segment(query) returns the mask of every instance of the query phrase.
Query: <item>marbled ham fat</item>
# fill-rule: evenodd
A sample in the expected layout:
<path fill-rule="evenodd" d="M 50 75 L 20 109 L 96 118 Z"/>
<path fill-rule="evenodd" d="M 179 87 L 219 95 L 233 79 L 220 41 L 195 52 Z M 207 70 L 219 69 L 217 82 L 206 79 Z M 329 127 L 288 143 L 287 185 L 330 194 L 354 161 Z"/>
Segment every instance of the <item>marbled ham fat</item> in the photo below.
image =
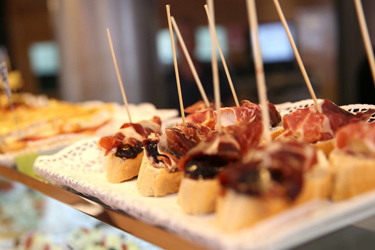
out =
<path fill-rule="evenodd" d="M 185 171 L 185 175 L 189 178 L 213 178 L 224 168 L 229 164 L 236 161 L 241 160 L 243 156 L 247 154 L 250 150 L 255 148 L 259 144 L 263 128 L 261 122 L 256 122 L 254 123 L 250 123 L 234 126 L 225 127 L 221 133 L 217 131 L 213 131 L 194 148 L 189 151 L 181 160 L 179 163 L 180 170 Z M 189 167 L 194 166 L 194 171 Z"/>
<path fill-rule="evenodd" d="M 137 144 L 142 142 L 145 139 L 152 133 L 156 132 L 160 132 L 161 128 L 161 120 L 158 116 L 154 116 L 151 120 L 144 120 L 137 123 L 124 123 L 121 127 L 119 131 L 115 135 L 103 137 L 99 140 L 98 144 L 99 148 L 105 152 L 105 155 L 116 150 L 116 149 L 125 145 L 129 145 L 133 147 Z"/>
<path fill-rule="evenodd" d="M 302 141 L 311 143 L 328 140 L 334 138 L 336 131 L 343 126 L 350 123 L 355 123 L 361 121 L 367 121 L 375 111 L 375 110 L 369 110 L 364 113 L 353 114 L 339 107 L 330 101 L 326 99 L 320 104 L 323 113 L 318 113 L 315 106 L 310 107 L 303 109 L 299 109 L 283 117 L 283 124 L 285 131 L 284 136 L 292 136 Z"/>
<path fill-rule="evenodd" d="M 198 144 L 211 130 L 211 129 L 205 126 L 197 124 L 191 124 L 187 123 L 186 125 L 180 124 L 172 128 L 168 128 L 163 131 L 159 137 L 159 141 L 157 145 L 157 154 L 163 156 L 162 165 L 171 171 L 175 171 L 179 162 L 181 157 Z M 154 157 L 148 154 L 150 152 L 146 152 L 149 157 Z"/>
<path fill-rule="evenodd" d="M 341 150 L 348 153 L 355 154 L 365 155 L 366 156 L 375 157 L 375 123 L 367 123 L 361 122 L 359 123 L 355 123 L 349 124 L 343 127 L 337 131 L 336 138 L 336 147 Z"/>
<path fill-rule="evenodd" d="M 233 107 L 221 108 L 220 113 L 221 111 L 222 127 L 233 125 L 239 125 L 247 123 L 253 123 L 251 122 L 261 121 L 261 111 L 259 105 L 250 102 L 246 100 L 243 100 L 240 107 Z M 270 116 L 270 126 L 276 126 L 281 120 L 281 116 L 274 105 L 268 102 L 268 108 Z M 214 115 L 215 123 L 217 120 L 217 115 L 215 110 Z"/>

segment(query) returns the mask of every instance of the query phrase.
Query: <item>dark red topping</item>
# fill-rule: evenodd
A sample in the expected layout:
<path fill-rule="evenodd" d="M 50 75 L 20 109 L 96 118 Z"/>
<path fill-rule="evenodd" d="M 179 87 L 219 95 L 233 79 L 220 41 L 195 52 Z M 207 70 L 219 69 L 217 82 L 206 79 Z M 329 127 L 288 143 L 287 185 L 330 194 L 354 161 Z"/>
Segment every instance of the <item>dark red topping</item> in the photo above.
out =
<path fill-rule="evenodd" d="M 316 152 L 310 145 L 293 142 L 289 142 L 285 143 L 275 142 L 263 148 L 257 149 L 251 161 L 244 163 L 239 161 L 223 171 L 220 175 L 220 183 L 225 188 L 231 188 L 237 192 L 249 195 L 273 195 L 284 196 L 292 200 L 296 199 L 302 189 L 303 183 L 303 174 L 316 163 Z"/>
<path fill-rule="evenodd" d="M 189 178 L 196 179 L 200 178 L 207 179 L 216 177 L 218 173 L 222 171 L 222 169 L 230 163 L 239 160 L 251 149 L 256 147 L 259 143 L 262 134 L 263 126 L 259 121 L 254 123 L 250 123 L 237 126 L 229 126 L 223 129 L 223 131 L 220 135 L 217 131 L 212 131 L 209 135 L 194 148 L 187 153 L 181 160 L 179 164 L 180 170 L 185 171 L 185 176 Z"/>

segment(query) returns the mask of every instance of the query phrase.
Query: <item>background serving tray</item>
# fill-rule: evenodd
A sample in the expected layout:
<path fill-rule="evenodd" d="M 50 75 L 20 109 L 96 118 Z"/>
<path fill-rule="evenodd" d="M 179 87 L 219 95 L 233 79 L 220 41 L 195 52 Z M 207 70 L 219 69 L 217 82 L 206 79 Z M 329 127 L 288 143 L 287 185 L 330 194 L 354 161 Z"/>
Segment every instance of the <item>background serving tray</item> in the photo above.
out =
<path fill-rule="evenodd" d="M 48 155 L 56 152 L 66 146 L 83 139 L 95 136 L 103 136 L 115 133 L 121 126 L 124 122 L 129 122 L 127 112 L 124 106 L 119 104 L 113 103 L 113 112 L 112 119 L 106 124 L 97 130 L 92 134 L 82 134 L 78 133 L 62 134 L 43 139 L 32 141 L 29 142 L 26 149 L 17 151 L 0 154 L 0 165 L 9 167 L 13 167 L 15 164 L 15 158 L 18 156 L 32 151 L 37 152 L 42 155 Z M 157 109 L 152 103 L 142 103 L 137 105 L 131 104 L 129 106 L 129 110 L 132 116 L 132 121 L 135 122 L 146 119 L 150 119 L 155 115 L 160 116 L 163 123 L 178 115 L 178 111 L 173 109 Z M 104 105 L 106 104 L 99 101 L 91 101 L 82 103 L 83 106 L 94 107 Z"/>

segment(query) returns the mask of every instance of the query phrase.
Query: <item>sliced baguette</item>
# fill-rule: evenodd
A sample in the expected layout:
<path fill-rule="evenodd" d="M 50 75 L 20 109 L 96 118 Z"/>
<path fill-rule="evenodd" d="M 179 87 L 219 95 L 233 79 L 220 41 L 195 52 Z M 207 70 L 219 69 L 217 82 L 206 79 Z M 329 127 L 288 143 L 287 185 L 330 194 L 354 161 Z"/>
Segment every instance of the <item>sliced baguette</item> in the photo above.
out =
<path fill-rule="evenodd" d="M 217 201 L 216 218 L 218 226 L 222 231 L 231 232 L 239 230 L 250 226 L 262 220 L 286 209 L 290 206 L 285 199 L 278 197 L 254 197 L 238 193 L 230 189 L 226 190 L 224 195 L 220 196 Z"/>
<path fill-rule="evenodd" d="M 137 181 L 137 185 L 139 192 L 142 196 L 153 197 L 159 197 L 178 192 L 181 181 L 184 172 L 179 171 L 175 172 L 171 172 L 167 169 L 162 167 L 159 168 L 152 165 L 146 155 L 144 155 L 142 161 Z"/>
<path fill-rule="evenodd" d="M 130 159 L 125 159 L 115 156 L 115 154 L 111 153 L 108 154 L 107 163 L 106 173 L 107 181 L 111 183 L 119 183 L 137 176 L 140 168 L 142 159 L 144 154 L 144 152 L 143 151 L 138 154 L 136 158 Z"/>
<path fill-rule="evenodd" d="M 183 212 L 185 213 L 194 215 L 199 214 L 205 214 L 210 213 L 215 211 L 216 205 L 216 201 L 220 191 L 220 184 L 217 178 L 211 179 L 197 179 L 197 180 L 185 177 L 183 177 L 181 183 L 178 195 L 178 202 Z"/>
<path fill-rule="evenodd" d="M 317 154 L 318 159 L 318 163 L 310 170 L 305 173 L 304 178 L 304 184 L 300 193 L 297 198 L 293 203 L 295 205 L 301 204 L 308 201 L 316 199 L 329 199 L 332 185 L 332 173 L 329 162 L 325 155 L 324 151 L 318 151 Z"/>
<path fill-rule="evenodd" d="M 346 153 L 336 149 L 331 153 L 329 160 L 333 171 L 333 185 L 331 197 L 332 200 L 337 201 L 347 199 L 356 195 L 364 193 L 373 189 L 375 189 L 375 159 L 362 156 L 350 155 Z"/>

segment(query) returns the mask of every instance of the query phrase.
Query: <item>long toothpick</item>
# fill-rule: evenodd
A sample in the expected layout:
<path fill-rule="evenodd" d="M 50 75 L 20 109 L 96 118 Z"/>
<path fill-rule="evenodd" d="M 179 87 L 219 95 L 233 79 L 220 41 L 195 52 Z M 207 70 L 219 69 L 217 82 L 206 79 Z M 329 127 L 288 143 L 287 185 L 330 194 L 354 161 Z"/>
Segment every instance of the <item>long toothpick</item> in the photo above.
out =
<path fill-rule="evenodd" d="M 180 42 L 182 49 L 187 60 L 190 68 L 194 77 L 196 83 L 198 87 L 201 94 L 203 100 L 207 108 L 209 107 L 209 103 L 208 99 L 201 82 L 198 75 L 191 58 L 179 29 L 177 24 L 173 16 L 172 15 L 171 19 L 173 27 L 178 38 Z"/>
<path fill-rule="evenodd" d="M 214 23 L 211 19 L 211 22 L 209 22 L 209 26 L 211 41 L 212 64 L 213 74 L 213 85 L 214 89 L 215 107 L 217 115 L 217 129 L 220 134 L 222 132 L 221 111 L 220 89 L 219 82 L 219 76 L 217 58 L 216 53 L 216 49 L 214 35 L 215 28 L 214 27 Z M 214 13 L 213 2 L 212 0 L 207 0 L 208 4 L 211 6 L 210 9 L 210 13 L 209 15 L 211 18 L 214 17 Z M 207 7 L 206 10 L 207 12 Z"/>
<path fill-rule="evenodd" d="M 172 48 L 174 64 L 176 79 L 178 91 L 179 100 L 180 104 L 180 108 L 182 120 L 183 124 L 186 125 L 184 109 L 181 91 L 180 81 L 178 68 L 177 61 L 176 53 L 173 35 L 171 20 L 170 9 L 170 5 L 166 5 L 166 9 L 167 13 L 169 30 L 170 34 Z"/>
<path fill-rule="evenodd" d="M 130 116 L 129 108 L 126 96 L 123 85 L 121 77 L 119 71 L 118 67 L 117 62 L 114 51 L 111 37 L 110 32 L 108 27 L 107 30 L 108 39 L 110 47 L 113 60 L 117 76 L 119 84 L 124 102 L 126 109 L 128 114 L 129 122 L 132 123 L 131 114 Z"/>
<path fill-rule="evenodd" d="M 297 61 L 304 78 L 306 84 L 309 90 L 311 96 L 315 104 L 316 110 L 320 113 L 322 113 L 321 107 L 318 104 L 315 93 L 313 89 L 310 81 L 303 63 L 299 53 L 296 47 L 295 43 L 288 26 L 284 15 L 278 0 L 274 0 L 274 3 L 283 25 L 287 33 L 288 37 L 289 40 L 295 55 Z"/>
<path fill-rule="evenodd" d="M 216 48 L 214 35 L 214 31 L 211 30 L 211 26 L 209 26 L 210 39 L 211 55 L 212 74 L 213 78 L 213 83 L 216 76 L 218 80 L 219 78 L 218 60 L 217 57 Z M 207 4 L 209 8 L 211 20 L 215 25 L 215 18 L 214 5 L 213 0 L 207 0 Z"/>
<path fill-rule="evenodd" d="M 240 106 L 233 84 L 226 62 L 226 61 L 223 54 L 216 31 L 216 30 L 212 21 L 210 17 L 210 14 L 207 5 L 204 5 L 208 19 L 209 22 L 212 27 L 216 42 L 217 47 L 225 70 L 232 93 L 237 107 L 239 107 Z"/>
<path fill-rule="evenodd" d="M 267 97 L 265 79 L 264 71 L 263 67 L 263 63 L 259 41 L 258 28 L 258 24 L 256 11 L 255 0 L 247 0 L 247 8 L 249 21 L 252 40 L 252 48 L 254 56 L 256 75 L 257 87 L 260 104 L 263 124 L 263 136 L 267 144 L 271 142 L 270 129 L 270 120 L 267 102 Z"/>
<path fill-rule="evenodd" d="M 370 68 L 374 82 L 374 87 L 375 85 L 375 63 L 374 54 L 369 35 L 369 33 L 367 25 L 365 19 L 363 8 L 360 0 L 354 0 L 355 5 L 359 23 L 361 31 L 366 52 L 369 62 Z"/>

